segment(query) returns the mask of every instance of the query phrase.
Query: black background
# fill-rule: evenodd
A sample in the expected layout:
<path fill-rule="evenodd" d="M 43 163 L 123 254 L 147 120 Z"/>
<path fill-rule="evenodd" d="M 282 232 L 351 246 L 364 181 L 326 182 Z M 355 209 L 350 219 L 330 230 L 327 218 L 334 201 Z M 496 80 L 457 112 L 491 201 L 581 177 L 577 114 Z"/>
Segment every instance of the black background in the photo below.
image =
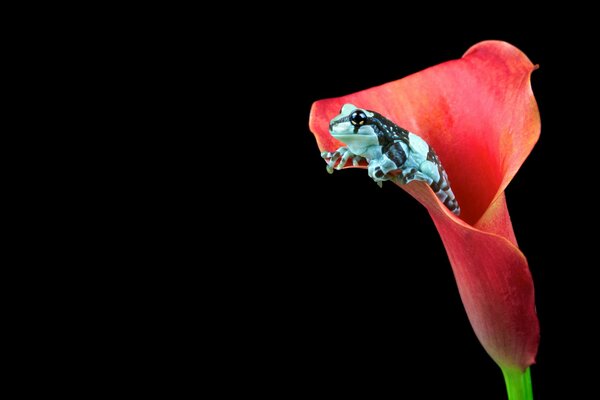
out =
<path fill-rule="evenodd" d="M 425 30 L 422 35 L 411 26 L 404 34 L 331 29 L 316 22 L 314 26 L 274 26 L 237 44 L 253 55 L 236 58 L 243 65 L 235 74 L 233 91 L 227 100 L 243 107 L 246 131 L 235 133 L 242 143 L 230 150 L 243 162 L 234 182 L 225 179 L 220 185 L 236 193 L 215 236 L 233 244 L 231 253 L 220 254 L 223 265 L 237 265 L 226 272 L 226 293 L 219 299 L 228 306 L 226 335 L 236 368 L 247 391 L 288 397 L 295 394 L 376 398 L 388 393 L 404 398 L 506 399 L 502 373 L 479 344 L 467 320 L 443 245 L 424 207 L 395 185 L 387 184 L 380 190 L 361 170 L 347 170 L 328 175 L 308 124 L 309 108 L 314 100 L 344 95 L 405 76 L 441 62 L 460 57 L 471 45 L 487 39 L 505 40 L 521 49 L 539 69 L 533 73 L 532 86 L 540 109 L 542 124 L 541 139 L 505 192 L 518 243 L 528 259 L 536 290 L 536 304 L 541 327 L 540 349 L 532 373 L 535 399 L 575 399 L 594 392 L 594 313 L 589 310 L 592 299 L 594 258 L 588 258 L 593 237 L 582 232 L 580 224 L 594 229 L 589 194 L 588 164 L 595 157 L 590 146 L 590 108 L 581 96 L 591 90 L 592 74 L 585 60 L 587 35 L 583 32 L 530 25 L 526 28 Z M 248 263 L 236 261 L 240 253 Z"/>

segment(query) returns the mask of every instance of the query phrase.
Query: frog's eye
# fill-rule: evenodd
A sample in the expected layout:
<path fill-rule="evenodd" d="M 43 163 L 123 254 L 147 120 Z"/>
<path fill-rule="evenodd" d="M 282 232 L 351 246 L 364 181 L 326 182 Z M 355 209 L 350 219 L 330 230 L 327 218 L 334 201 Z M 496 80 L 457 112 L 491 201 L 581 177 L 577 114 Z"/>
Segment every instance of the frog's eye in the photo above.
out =
<path fill-rule="evenodd" d="M 350 116 L 350 122 L 354 125 L 363 125 L 366 121 L 367 117 L 365 113 L 361 110 L 355 110 Z"/>

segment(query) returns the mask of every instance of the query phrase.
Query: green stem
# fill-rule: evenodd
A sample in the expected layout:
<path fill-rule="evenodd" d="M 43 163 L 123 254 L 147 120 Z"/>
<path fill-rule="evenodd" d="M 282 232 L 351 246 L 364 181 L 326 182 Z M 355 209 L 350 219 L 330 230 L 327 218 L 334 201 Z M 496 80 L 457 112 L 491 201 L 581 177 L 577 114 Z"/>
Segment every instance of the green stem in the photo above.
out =
<path fill-rule="evenodd" d="M 501 368 L 504 376 L 508 394 L 508 400 L 533 400 L 532 386 L 531 381 L 530 370 L 528 367 L 524 372 L 516 369 Z"/>

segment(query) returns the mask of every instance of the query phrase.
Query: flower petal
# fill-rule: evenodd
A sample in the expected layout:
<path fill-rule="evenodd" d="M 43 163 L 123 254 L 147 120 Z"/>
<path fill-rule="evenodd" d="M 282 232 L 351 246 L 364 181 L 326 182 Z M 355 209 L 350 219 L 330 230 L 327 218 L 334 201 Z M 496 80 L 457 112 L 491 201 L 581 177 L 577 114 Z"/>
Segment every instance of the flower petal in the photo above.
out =
<path fill-rule="evenodd" d="M 431 189 L 421 181 L 401 186 L 427 208 L 439 232 L 450 259 L 461 297 L 471 323 L 484 348 L 497 363 L 504 367 L 524 369 L 534 362 L 539 340 L 539 326 L 535 312 L 533 283 L 525 257 L 518 248 L 506 204 L 504 190 L 536 143 L 540 132 L 540 117 L 530 83 L 530 74 L 536 68 L 520 50 L 505 42 L 487 41 L 473 46 L 462 58 L 435 66 L 402 79 L 346 96 L 318 101 L 313 104 L 309 124 L 321 151 L 334 151 L 343 144 L 332 138 L 328 131 L 329 120 L 337 114 L 342 104 L 348 103 L 379 112 L 403 127 L 421 136 L 434 148 L 447 172 L 454 192 L 462 210 L 460 219 L 453 215 L 437 198 Z"/>

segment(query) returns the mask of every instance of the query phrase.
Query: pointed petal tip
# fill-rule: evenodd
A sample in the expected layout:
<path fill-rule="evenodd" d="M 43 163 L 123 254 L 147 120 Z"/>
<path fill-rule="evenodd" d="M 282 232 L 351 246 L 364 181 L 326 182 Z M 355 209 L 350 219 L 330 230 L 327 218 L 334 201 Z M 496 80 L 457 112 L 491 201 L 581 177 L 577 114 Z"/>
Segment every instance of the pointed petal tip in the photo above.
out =
<path fill-rule="evenodd" d="M 463 58 L 473 55 L 479 52 L 488 55 L 495 55 L 506 60 L 514 59 L 516 60 L 520 60 L 522 64 L 532 70 L 537 69 L 535 65 L 530 60 L 525 53 L 515 46 L 505 41 L 497 40 L 486 40 L 475 44 L 468 49 L 463 55 Z"/>

